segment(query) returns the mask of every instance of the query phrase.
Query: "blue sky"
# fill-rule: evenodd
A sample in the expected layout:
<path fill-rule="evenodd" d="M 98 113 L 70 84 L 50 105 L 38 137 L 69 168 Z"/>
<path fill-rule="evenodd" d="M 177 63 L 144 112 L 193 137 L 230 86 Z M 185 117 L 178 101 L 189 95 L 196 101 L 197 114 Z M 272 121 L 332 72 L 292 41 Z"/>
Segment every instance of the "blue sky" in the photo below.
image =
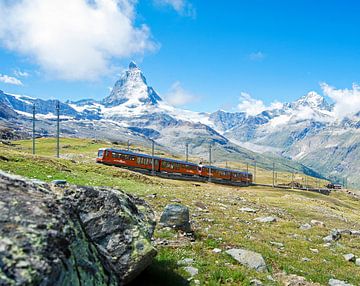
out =
<path fill-rule="evenodd" d="M 19 93 L 41 98 L 54 98 L 75 100 L 83 98 L 100 99 L 108 95 L 109 89 L 130 60 L 135 60 L 146 75 L 148 82 L 164 97 L 170 97 L 174 89 L 180 89 L 186 99 L 181 106 L 198 111 L 213 111 L 219 109 L 236 110 L 241 92 L 245 92 L 267 104 L 276 101 L 292 101 L 312 90 L 323 93 L 319 83 L 324 82 L 339 89 L 352 88 L 352 84 L 360 82 L 360 5 L 359 1 L 321 0 L 284 1 L 256 0 L 236 1 L 154 0 L 140 1 L 135 5 L 126 0 L 116 11 L 111 8 L 115 0 L 94 0 L 89 4 L 82 0 L 50 1 L 61 6 L 68 4 L 75 15 L 85 15 L 76 21 L 69 21 L 71 17 L 66 10 L 61 10 L 59 19 L 49 18 L 50 25 L 45 21 L 39 21 L 52 7 L 39 0 L 23 0 L 18 2 L 19 7 L 8 7 L 9 1 L 0 0 L 0 89 L 8 92 Z M 87 5 L 97 5 L 89 8 L 99 10 L 108 20 L 86 22 L 93 16 Z M 67 21 L 65 32 L 61 21 Z M 19 22 L 18 18 L 27 19 Z"/>

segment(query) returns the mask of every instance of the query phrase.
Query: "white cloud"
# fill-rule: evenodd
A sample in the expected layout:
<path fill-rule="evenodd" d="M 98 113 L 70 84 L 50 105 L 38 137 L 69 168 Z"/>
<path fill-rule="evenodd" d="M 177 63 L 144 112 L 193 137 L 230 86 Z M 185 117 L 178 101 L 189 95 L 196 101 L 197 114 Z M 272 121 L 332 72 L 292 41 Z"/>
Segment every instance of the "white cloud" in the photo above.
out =
<path fill-rule="evenodd" d="M 341 120 L 346 117 L 350 117 L 354 115 L 360 111 L 360 86 L 356 84 L 353 84 L 352 89 L 337 89 L 331 86 L 326 83 L 320 83 L 321 87 L 325 95 L 331 98 L 334 102 L 333 114 L 336 118 Z"/>
<path fill-rule="evenodd" d="M 18 79 L 17 78 L 6 75 L 4 75 L 0 74 L 0 82 L 8 84 L 17 85 L 23 85 L 21 81 Z"/>
<path fill-rule="evenodd" d="M 13 72 L 15 76 L 20 77 L 28 77 L 30 74 L 29 73 L 25 71 L 21 71 L 20 69 L 15 69 L 17 70 L 13 70 L 15 71 Z"/>
<path fill-rule="evenodd" d="M 268 110 L 279 109 L 283 107 L 283 104 L 277 101 L 272 103 L 268 106 L 266 106 L 262 100 L 260 100 L 252 98 L 250 94 L 243 92 L 241 92 L 239 100 L 240 100 L 240 102 L 237 107 L 240 111 L 245 112 L 249 115 L 254 116 L 266 110 Z"/>
<path fill-rule="evenodd" d="M 53 0 L 49 1 L 39 0 L 20 0 L 16 1 L 0 1 L 0 43 L 8 49 L 29 57 L 46 71 L 59 78 L 74 80 L 84 80 L 95 79 L 111 70 L 111 61 L 115 58 L 125 58 L 135 54 L 139 54 L 156 49 L 157 45 L 152 41 L 149 29 L 146 25 L 135 26 L 135 0 Z"/>
<path fill-rule="evenodd" d="M 248 57 L 251 61 L 260 61 L 264 60 L 266 56 L 263 52 L 259 51 L 258 52 L 254 52 L 249 54 Z"/>
<path fill-rule="evenodd" d="M 165 6 L 169 6 L 171 7 L 181 15 L 184 16 L 195 17 L 196 15 L 196 11 L 192 4 L 186 0 L 153 0 L 156 5 Z"/>
<path fill-rule="evenodd" d="M 174 106 L 179 106 L 184 105 L 188 103 L 191 103 L 197 100 L 198 98 L 197 96 L 183 89 L 180 83 L 181 82 L 176 81 L 178 82 L 173 83 L 169 91 L 165 96 L 165 101 Z"/>

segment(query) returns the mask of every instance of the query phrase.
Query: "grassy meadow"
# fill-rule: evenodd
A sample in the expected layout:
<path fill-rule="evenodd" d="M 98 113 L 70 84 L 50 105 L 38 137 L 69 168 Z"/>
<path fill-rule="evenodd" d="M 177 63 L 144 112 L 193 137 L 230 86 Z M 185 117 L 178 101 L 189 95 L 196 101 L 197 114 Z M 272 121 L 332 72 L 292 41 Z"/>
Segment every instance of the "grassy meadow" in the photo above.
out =
<path fill-rule="evenodd" d="M 327 285 L 330 278 L 345 280 L 355 285 L 360 285 L 360 267 L 351 262 L 344 261 L 343 254 L 352 253 L 360 258 L 360 237 L 345 235 L 338 241 L 329 246 L 324 244 L 323 239 L 334 228 L 360 230 L 360 201 L 341 191 L 334 192 L 327 196 L 311 192 L 255 186 L 243 188 L 207 183 L 170 180 L 147 176 L 116 167 L 100 165 L 94 162 L 98 148 L 112 146 L 107 142 L 84 139 L 61 139 L 61 159 L 55 158 L 55 140 L 50 138 L 37 140 L 37 155 L 31 155 L 31 141 L 14 141 L 9 145 L 0 143 L 0 170 L 49 182 L 55 179 L 65 179 L 71 184 L 114 187 L 118 188 L 143 198 L 152 206 L 158 219 L 166 204 L 179 202 L 189 207 L 195 240 L 169 229 L 156 228 L 155 237 L 159 252 L 152 266 L 143 273 L 133 284 L 142 285 L 142 281 L 146 281 L 146 285 L 229 285 L 250 285 L 250 281 L 255 278 L 261 280 L 264 285 L 288 285 L 295 276 L 305 277 L 309 284 L 300 285 Z M 268 273 L 259 273 L 242 266 L 224 252 L 232 247 L 245 248 L 262 254 L 268 266 Z M 176 262 L 185 258 L 194 258 L 193 267 L 199 268 L 199 273 L 188 282 L 189 274 Z M 256 182 L 267 184 L 272 184 L 272 171 L 258 168 Z M 325 226 L 314 226 L 306 231 L 298 227 L 315 219 L 323 222 Z M 273 223 L 259 223 L 253 219 L 261 216 L 275 216 L 279 219 Z M 288 173 L 278 173 L 278 183 L 290 183 L 292 174 Z M 305 180 L 311 184 L 325 184 L 326 182 L 309 177 Z M 228 167 L 246 169 L 241 163 L 228 162 Z M 295 174 L 295 181 L 304 181 L 304 174 Z M 257 213 L 242 212 L 243 207 L 253 208 Z M 222 253 L 213 253 L 214 248 L 222 249 Z M 149 149 L 138 147 L 141 151 L 149 153 Z M 124 148 L 122 144 L 116 148 Z"/>

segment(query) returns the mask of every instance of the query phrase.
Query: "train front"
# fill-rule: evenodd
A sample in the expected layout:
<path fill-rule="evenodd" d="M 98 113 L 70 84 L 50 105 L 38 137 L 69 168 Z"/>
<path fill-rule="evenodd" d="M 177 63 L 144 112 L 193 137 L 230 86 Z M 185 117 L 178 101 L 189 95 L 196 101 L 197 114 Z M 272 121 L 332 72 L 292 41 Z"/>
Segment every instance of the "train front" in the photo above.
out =
<path fill-rule="evenodd" d="M 103 163 L 104 161 L 105 154 L 106 148 L 100 148 L 98 151 L 97 157 L 96 160 L 97 163 Z"/>

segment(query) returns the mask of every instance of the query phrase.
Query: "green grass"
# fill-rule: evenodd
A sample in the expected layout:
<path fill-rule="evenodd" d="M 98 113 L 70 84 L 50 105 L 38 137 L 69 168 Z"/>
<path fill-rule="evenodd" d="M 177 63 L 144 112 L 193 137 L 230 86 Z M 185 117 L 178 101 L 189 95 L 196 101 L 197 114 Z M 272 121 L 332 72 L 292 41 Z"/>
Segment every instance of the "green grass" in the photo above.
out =
<path fill-rule="evenodd" d="M 280 281 L 271 282 L 266 276 L 284 272 L 304 276 L 307 280 L 326 285 L 329 279 L 333 277 L 342 280 L 347 280 L 355 285 L 360 285 L 360 268 L 353 263 L 346 262 L 341 255 L 351 252 L 360 257 L 360 238 L 352 237 L 344 235 L 341 240 L 330 247 L 324 247 L 322 238 L 328 234 L 332 228 L 344 228 L 360 230 L 360 201 L 353 199 L 343 192 L 335 192 L 328 196 L 310 192 L 262 187 L 241 188 L 204 183 L 196 183 L 155 178 L 114 167 L 95 164 L 94 161 L 98 147 L 111 146 L 107 142 L 79 139 L 62 139 L 61 159 L 54 158 L 54 139 L 42 139 L 37 141 L 38 155 L 31 155 L 31 141 L 16 141 L 14 146 L 0 145 L 0 169 L 9 172 L 49 182 L 55 179 L 65 179 L 71 184 L 107 186 L 122 189 L 145 199 L 153 207 L 158 217 L 166 205 L 176 198 L 189 207 L 196 238 L 194 243 L 172 230 L 157 228 L 155 232 L 155 238 L 169 241 L 168 245 L 158 245 L 159 253 L 151 267 L 144 272 L 134 285 L 142 285 L 143 280 L 148 285 L 186 285 L 189 276 L 176 262 L 184 258 L 194 258 L 194 267 L 199 268 L 199 274 L 193 279 L 198 279 L 202 285 L 249 285 L 251 279 L 256 278 L 262 280 L 265 285 L 283 285 Z M 241 247 L 262 253 L 268 265 L 269 273 L 258 273 L 240 265 L 224 252 L 229 247 Z M 298 229 L 301 224 L 309 223 L 312 218 L 325 222 L 325 227 L 315 227 L 306 231 Z M 270 224 L 255 223 L 254 217 L 274 215 L 280 218 L 278 222 Z M 250 207 L 259 210 L 256 214 L 239 212 L 241 207 Z M 208 212 L 201 211 L 196 206 L 197 201 L 207 205 Z M 272 241 L 284 243 L 283 250 L 269 243 Z M 212 252 L 212 248 L 220 248 L 224 251 L 218 255 Z M 303 257 L 311 258 L 309 262 L 302 262 Z M 319 250 L 318 254 L 313 253 L 310 248 Z M 157 193 L 155 199 L 147 195 Z M 269 177 L 269 173 L 264 172 L 265 176 Z"/>

